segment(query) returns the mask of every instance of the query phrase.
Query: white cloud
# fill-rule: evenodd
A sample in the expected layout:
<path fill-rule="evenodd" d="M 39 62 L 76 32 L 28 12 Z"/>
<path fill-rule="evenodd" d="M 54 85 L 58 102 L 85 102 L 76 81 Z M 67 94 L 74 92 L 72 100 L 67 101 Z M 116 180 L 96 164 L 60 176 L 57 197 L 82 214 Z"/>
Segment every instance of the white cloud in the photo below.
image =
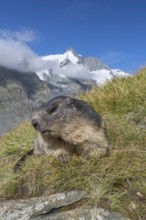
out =
<path fill-rule="evenodd" d="M 66 67 L 68 68 L 64 68 L 60 69 L 60 68 L 55 69 L 56 73 L 64 75 L 68 77 L 80 79 L 86 79 L 91 80 L 91 75 L 89 71 L 81 64 L 75 65 L 71 64 Z"/>
<path fill-rule="evenodd" d="M 21 65 L 26 58 L 29 59 L 30 59 L 36 56 L 34 52 L 25 44 L 19 41 L 16 41 L 12 39 L 0 39 L 0 65 L 2 65 L 11 68 L 15 68 L 21 70 Z M 23 71 L 23 66 L 22 69 Z"/>
<path fill-rule="evenodd" d="M 52 61 L 44 61 L 29 47 L 27 43 L 35 40 L 36 36 L 34 31 L 30 30 L 17 31 L 15 32 L 5 29 L 0 29 L 0 65 L 15 69 L 22 71 L 36 71 L 47 68 L 48 67 L 53 68 L 56 64 Z"/>
<path fill-rule="evenodd" d="M 87 71 L 83 65 L 76 65 L 70 64 L 65 68 L 59 68 L 57 60 L 55 61 L 44 60 L 40 57 L 32 50 L 28 44 L 28 42 L 35 40 L 35 32 L 31 31 L 32 30 L 18 31 L 14 32 L 9 30 L 4 29 L 0 29 L 0 65 L 19 70 L 20 71 L 32 71 L 36 72 L 47 69 L 53 69 L 53 72 L 57 74 L 61 74 L 69 77 L 78 78 L 86 78 L 90 79 L 91 77 L 89 73 L 89 71 Z"/>

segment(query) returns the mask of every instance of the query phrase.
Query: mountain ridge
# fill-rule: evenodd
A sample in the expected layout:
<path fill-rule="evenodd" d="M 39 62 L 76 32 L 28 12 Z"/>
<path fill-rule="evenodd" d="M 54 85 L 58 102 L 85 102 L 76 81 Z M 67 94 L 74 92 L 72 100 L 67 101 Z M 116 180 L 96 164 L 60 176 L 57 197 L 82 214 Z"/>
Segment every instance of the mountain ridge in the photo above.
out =
<path fill-rule="evenodd" d="M 71 77 L 71 78 L 88 80 L 93 81 L 99 86 L 105 84 L 107 80 L 111 80 L 118 77 L 127 77 L 131 75 L 119 69 L 112 69 L 106 65 L 101 61 L 94 57 L 84 57 L 81 55 L 76 53 L 74 49 L 70 48 L 64 53 L 62 54 L 47 55 L 42 57 L 42 60 L 46 61 L 53 61 L 57 63 L 57 66 L 54 66 L 54 68 L 46 69 L 38 71 L 36 71 L 36 73 L 39 77 L 41 80 L 45 80 L 44 74 L 48 75 L 49 76 L 52 74 L 58 75 L 62 77 L 62 78 L 67 77 Z"/>
<path fill-rule="evenodd" d="M 106 82 L 119 77 L 126 77 L 130 74 L 126 74 L 120 70 L 112 70 L 107 66 L 97 59 L 93 57 L 87 57 L 85 58 L 78 54 L 72 49 L 68 49 L 64 54 L 54 55 L 50 55 L 42 58 L 41 63 L 45 62 L 47 68 L 43 70 L 37 71 L 28 71 L 29 67 L 25 72 L 23 71 L 15 70 L 11 68 L 5 67 L 0 66 L 0 106 L 1 104 L 0 113 L 0 125 L 1 123 L 0 135 L 12 128 L 25 118 L 29 118 L 34 107 L 37 106 L 43 102 L 48 101 L 52 97 L 59 95 L 77 96 L 84 91 L 89 91 L 94 86 L 103 86 Z M 29 65 L 31 61 L 25 60 L 23 67 Z"/>

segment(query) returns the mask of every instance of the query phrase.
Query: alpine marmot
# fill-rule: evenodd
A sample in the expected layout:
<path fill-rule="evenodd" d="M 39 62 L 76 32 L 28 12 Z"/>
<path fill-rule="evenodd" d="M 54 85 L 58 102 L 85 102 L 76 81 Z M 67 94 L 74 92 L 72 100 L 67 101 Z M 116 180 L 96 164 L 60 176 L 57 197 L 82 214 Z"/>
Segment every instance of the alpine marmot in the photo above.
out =
<path fill-rule="evenodd" d="M 105 125 L 103 120 L 99 114 L 88 104 L 84 101 L 69 97 L 70 96 L 58 96 L 53 98 L 48 102 L 38 107 L 34 113 L 31 122 L 33 126 L 38 132 L 38 137 L 36 138 L 34 148 L 28 152 L 18 161 L 14 168 L 15 172 L 19 168 L 20 164 L 24 161 L 27 156 L 33 154 L 43 154 L 56 157 L 59 161 L 68 161 L 73 154 L 79 155 L 83 155 L 85 157 L 91 156 L 95 156 L 99 157 L 106 154 L 109 150 L 109 146 L 106 133 Z"/>

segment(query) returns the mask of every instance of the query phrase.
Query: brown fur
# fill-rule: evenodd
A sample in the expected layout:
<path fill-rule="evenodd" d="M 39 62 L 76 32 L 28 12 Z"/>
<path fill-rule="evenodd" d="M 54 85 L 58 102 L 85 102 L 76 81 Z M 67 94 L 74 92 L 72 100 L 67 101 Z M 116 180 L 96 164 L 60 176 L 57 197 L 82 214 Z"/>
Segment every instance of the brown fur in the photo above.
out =
<path fill-rule="evenodd" d="M 92 107 L 85 102 L 81 100 L 76 99 L 66 96 L 59 96 L 52 99 L 47 103 L 39 107 L 35 112 L 32 119 L 32 124 L 38 132 L 38 136 L 36 139 L 33 154 L 44 154 L 49 156 L 53 156 L 61 161 L 68 161 L 73 154 L 82 155 L 85 157 L 90 156 L 95 156 L 99 157 L 106 154 L 108 152 L 109 148 L 104 122 L 101 117 Z"/>
<path fill-rule="evenodd" d="M 103 155 L 108 152 L 109 147 L 107 138 L 105 132 L 105 126 L 101 116 L 98 115 L 93 108 L 83 101 L 75 99 L 70 97 L 64 96 L 60 96 L 52 99 L 46 104 L 38 108 L 33 117 L 32 123 L 37 131 L 38 129 L 39 135 L 35 143 L 35 147 L 34 154 L 42 154 L 51 155 L 61 160 L 69 160 L 70 156 L 74 154 L 86 156 L 95 155 Z"/>

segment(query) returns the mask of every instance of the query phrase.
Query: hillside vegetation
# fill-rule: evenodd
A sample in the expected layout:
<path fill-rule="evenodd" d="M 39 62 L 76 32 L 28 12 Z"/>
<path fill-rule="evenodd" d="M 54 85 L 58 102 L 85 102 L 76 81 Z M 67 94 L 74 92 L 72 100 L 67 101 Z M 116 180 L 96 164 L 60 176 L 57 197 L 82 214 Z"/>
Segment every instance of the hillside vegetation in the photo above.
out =
<path fill-rule="evenodd" d="M 143 69 L 133 77 L 129 77 L 125 79 L 119 79 L 108 83 L 103 87 L 99 88 L 95 88 L 91 91 L 80 96 L 80 98 L 88 102 L 102 115 L 106 122 L 108 136 L 111 148 L 110 155 L 99 160 L 95 158 L 86 159 L 75 155 L 69 163 L 62 163 L 51 157 L 39 156 L 35 156 L 29 157 L 21 170 L 16 174 L 12 173 L 12 168 L 16 162 L 26 151 L 32 147 L 34 138 L 36 134 L 29 122 L 25 122 L 15 130 L 7 134 L 1 138 L 0 143 L 0 197 L 9 198 L 24 198 L 50 194 L 58 192 L 67 191 L 73 189 L 81 189 L 89 192 L 89 198 L 85 203 L 96 205 L 114 211 L 118 212 L 132 219 L 138 220 L 146 219 L 146 69 Z"/>

